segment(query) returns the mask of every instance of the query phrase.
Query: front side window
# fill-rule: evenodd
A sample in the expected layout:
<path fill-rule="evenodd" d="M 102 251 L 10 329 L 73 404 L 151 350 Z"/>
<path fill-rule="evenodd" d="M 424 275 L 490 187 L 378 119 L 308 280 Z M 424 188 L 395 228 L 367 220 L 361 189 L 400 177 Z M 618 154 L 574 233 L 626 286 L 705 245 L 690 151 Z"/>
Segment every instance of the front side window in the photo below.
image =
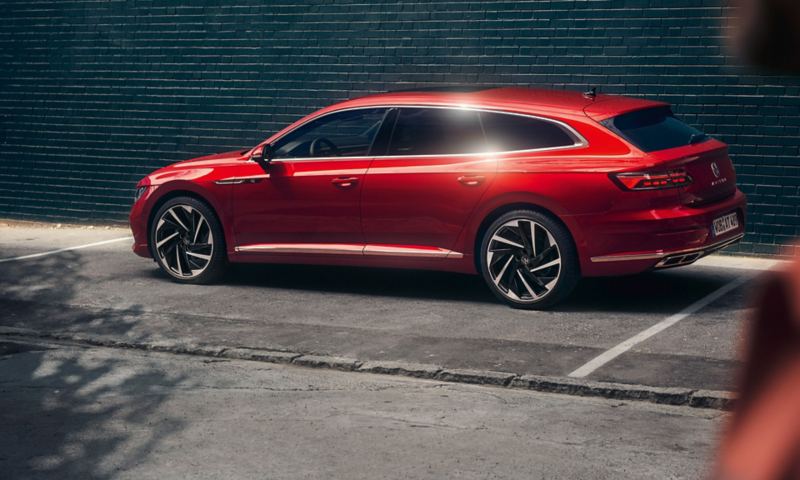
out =
<path fill-rule="evenodd" d="M 553 122 L 526 116 L 486 112 L 481 112 L 480 115 L 490 148 L 495 152 L 507 152 L 539 149 L 569 147 L 580 144 L 579 140 L 564 128 Z"/>
<path fill-rule="evenodd" d="M 273 146 L 274 158 L 279 159 L 284 158 L 345 157 L 356 157 L 367 156 L 372 142 L 381 124 L 386 108 L 371 108 L 367 109 L 358 109 L 325 115 L 309 122 L 299 127 L 278 140 Z"/>
<path fill-rule="evenodd" d="M 441 108 L 401 108 L 389 143 L 388 156 L 399 156 L 440 155 L 481 153 L 488 150 L 486 142 L 477 112 L 468 110 Z"/>

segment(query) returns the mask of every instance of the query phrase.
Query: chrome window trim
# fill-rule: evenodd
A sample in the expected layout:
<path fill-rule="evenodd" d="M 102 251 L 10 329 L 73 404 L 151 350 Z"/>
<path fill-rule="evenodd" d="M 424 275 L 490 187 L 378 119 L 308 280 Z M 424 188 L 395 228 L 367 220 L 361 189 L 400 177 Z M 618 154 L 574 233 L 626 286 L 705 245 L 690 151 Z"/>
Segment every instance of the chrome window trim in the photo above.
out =
<path fill-rule="evenodd" d="M 282 138 L 309 123 L 318 119 L 332 114 L 355 110 L 384 108 L 388 109 L 395 108 L 432 108 L 494 113 L 527 117 L 556 124 L 567 131 L 577 142 L 573 145 L 522 150 L 488 152 L 453 154 L 407 155 L 399 155 L 336 157 L 301 157 L 286 159 L 277 159 L 270 162 L 281 163 L 300 161 L 360 160 L 358 159 L 387 158 L 391 159 L 398 158 L 452 157 L 461 157 L 486 155 L 491 156 L 503 154 L 530 153 L 581 148 L 589 146 L 589 142 L 571 126 L 562 121 L 533 114 L 529 114 L 492 109 L 454 106 L 428 105 L 381 105 L 377 106 L 364 106 L 347 108 L 326 113 L 312 118 L 280 136 L 269 144 L 273 144 Z M 247 162 L 256 163 L 248 159 Z"/>

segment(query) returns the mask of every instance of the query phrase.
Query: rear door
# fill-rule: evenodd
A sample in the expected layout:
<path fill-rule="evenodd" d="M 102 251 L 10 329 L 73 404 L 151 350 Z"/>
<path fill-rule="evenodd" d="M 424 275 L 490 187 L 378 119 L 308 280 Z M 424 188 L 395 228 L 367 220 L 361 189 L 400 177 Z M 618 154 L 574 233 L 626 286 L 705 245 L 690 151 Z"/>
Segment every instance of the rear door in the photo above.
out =
<path fill-rule="evenodd" d="M 451 249 L 473 209 L 496 175 L 497 164 L 494 156 L 488 153 L 488 147 L 477 111 L 456 108 L 404 107 L 398 109 L 395 123 L 389 134 L 386 150 L 377 151 L 365 179 L 362 194 L 362 225 L 367 246 L 365 254 L 382 252 L 389 255 L 393 252 L 399 256 L 428 256 L 426 249 L 434 249 L 430 255 Z"/>

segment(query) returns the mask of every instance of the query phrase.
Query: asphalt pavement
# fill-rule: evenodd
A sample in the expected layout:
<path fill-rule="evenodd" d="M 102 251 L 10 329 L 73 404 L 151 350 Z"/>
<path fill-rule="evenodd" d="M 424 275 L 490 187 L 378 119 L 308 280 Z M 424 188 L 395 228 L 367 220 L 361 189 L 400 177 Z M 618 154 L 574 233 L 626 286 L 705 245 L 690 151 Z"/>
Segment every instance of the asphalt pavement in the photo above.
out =
<path fill-rule="evenodd" d="M 65 229 L 6 227 L 0 229 L 0 327 L 40 333 L 64 333 L 129 342 L 201 344 L 287 351 L 371 361 L 394 361 L 530 375 L 564 377 L 653 326 L 679 315 L 681 320 L 639 342 L 583 377 L 587 380 L 651 386 L 734 391 L 742 324 L 759 274 L 775 262 L 715 256 L 696 265 L 626 277 L 583 280 L 566 303 L 547 311 L 520 311 L 498 303 L 478 276 L 424 271 L 288 265 L 234 265 L 226 279 L 212 286 L 175 285 L 151 261 L 133 255 L 127 229 Z M 722 288 L 731 289 L 708 303 L 709 297 Z M 680 313 L 700 302 L 701 306 L 686 316 Z M 52 254 L 48 251 L 94 245 Z"/>

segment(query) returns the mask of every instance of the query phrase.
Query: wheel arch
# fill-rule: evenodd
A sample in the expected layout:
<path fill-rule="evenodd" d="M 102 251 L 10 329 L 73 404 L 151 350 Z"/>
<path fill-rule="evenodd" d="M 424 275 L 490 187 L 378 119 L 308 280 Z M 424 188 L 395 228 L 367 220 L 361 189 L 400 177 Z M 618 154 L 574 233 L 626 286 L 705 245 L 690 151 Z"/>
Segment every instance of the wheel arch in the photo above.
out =
<path fill-rule="evenodd" d="M 544 206 L 529 199 L 519 200 L 501 204 L 484 214 L 475 223 L 472 247 L 473 258 L 476 270 L 481 272 L 480 259 L 480 250 L 483 237 L 491 224 L 498 218 L 507 213 L 516 210 L 531 210 L 542 214 L 565 227 L 572 237 L 573 243 L 574 253 L 579 259 L 578 242 L 580 239 L 576 237 L 575 229 L 579 227 L 570 221 L 566 221 L 552 210 Z M 580 261 L 578 264 L 580 270 Z"/>
<path fill-rule="evenodd" d="M 150 241 L 151 228 L 159 209 L 167 202 L 172 199 L 183 196 L 193 198 L 205 204 L 217 217 L 223 227 L 223 231 L 225 236 L 226 250 L 230 244 L 231 246 L 234 239 L 229 237 L 229 228 L 226 228 L 227 220 L 227 216 L 223 214 L 222 207 L 213 195 L 200 193 L 199 188 L 194 184 L 186 182 L 189 185 L 170 185 L 171 188 L 155 199 L 149 210 L 146 226 L 146 231 L 148 242 L 148 249 L 155 260 L 155 253 Z M 167 185 L 163 185 L 158 188 L 164 188 Z"/>

